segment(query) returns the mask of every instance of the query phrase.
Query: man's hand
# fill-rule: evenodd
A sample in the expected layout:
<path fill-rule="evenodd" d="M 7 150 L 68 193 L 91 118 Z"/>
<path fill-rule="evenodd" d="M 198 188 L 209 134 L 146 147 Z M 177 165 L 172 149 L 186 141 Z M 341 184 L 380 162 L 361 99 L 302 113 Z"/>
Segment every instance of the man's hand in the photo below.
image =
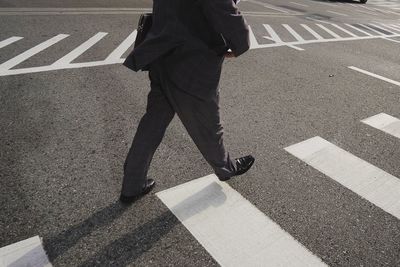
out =
<path fill-rule="evenodd" d="M 226 52 L 224 56 L 227 58 L 235 58 L 236 57 L 234 53 L 232 52 Z"/>

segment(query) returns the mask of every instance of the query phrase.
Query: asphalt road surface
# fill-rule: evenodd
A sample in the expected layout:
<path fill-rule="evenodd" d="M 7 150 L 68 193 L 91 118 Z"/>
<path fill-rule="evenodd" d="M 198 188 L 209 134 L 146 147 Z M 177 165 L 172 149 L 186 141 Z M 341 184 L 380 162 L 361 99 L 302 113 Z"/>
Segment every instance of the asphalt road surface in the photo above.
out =
<path fill-rule="evenodd" d="M 120 64 L 132 47 L 139 14 L 151 10 L 151 1 L 50 1 L 0 0 L 0 248 L 37 236 L 43 239 L 43 248 L 53 266 L 312 266 L 400 266 L 400 18 L 400 2 L 371 0 L 365 5 L 356 1 L 268 0 L 243 0 L 239 5 L 251 28 L 252 49 L 238 59 L 226 59 L 220 86 L 222 119 L 225 130 L 225 143 L 233 158 L 252 153 L 256 159 L 255 166 L 246 174 L 219 184 L 177 117 L 173 119 L 153 160 L 149 174 L 157 183 L 153 192 L 127 208 L 118 203 L 122 174 L 122 165 L 139 120 L 144 113 L 149 84 L 146 72 L 134 73 Z M 27 251 L 29 257 L 37 254 Z M 7 257 L 0 249 L 0 256 Z"/>

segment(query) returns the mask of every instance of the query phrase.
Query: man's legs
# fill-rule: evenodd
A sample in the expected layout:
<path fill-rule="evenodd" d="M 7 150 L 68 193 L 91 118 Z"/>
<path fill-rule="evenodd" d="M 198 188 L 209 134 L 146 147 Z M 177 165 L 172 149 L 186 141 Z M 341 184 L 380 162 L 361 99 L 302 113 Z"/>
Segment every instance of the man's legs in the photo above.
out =
<path fill-rule="evenodd" d="M 149 74 L 151 82 L 151 90 L 148 96 L 147 108 L 145 113 L 140 122 L 124 165 L 124 175 L 121 195 L 127 196 L 141 195 L 142 188 L 146 181 L 148 169 L 154 153 L 162 140 L 167 127 L 173 118 L 175 113 L 172 107 L 166 97 L 161 87 L 159 76 L 158 66 L 153 65 Z"/>
<path fill-rule="evenodd" d="M 182 122 L 194 142 L 206 160 L 214 170 L 217 176 L 224 178 L 233 176 L 236 171 L 236 166 L 225 149 L 223 142 L 223 128 L 220 122 L 219 103 L 219 97 L 205 101 L 189 94 L 177 88 L 169 79 L 164 68 L 160 70 L 160 76 L 163 89 L 170 103 Z"/>

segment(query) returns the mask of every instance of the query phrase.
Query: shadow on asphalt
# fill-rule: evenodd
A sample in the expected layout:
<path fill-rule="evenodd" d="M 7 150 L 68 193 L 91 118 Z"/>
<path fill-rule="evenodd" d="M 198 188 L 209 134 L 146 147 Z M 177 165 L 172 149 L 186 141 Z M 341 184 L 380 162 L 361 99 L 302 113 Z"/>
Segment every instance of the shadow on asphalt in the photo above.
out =
<path fill-rule="evenodd" d="M 70 228 L 53 237 L 48 238 L 44 238 L 43 242 L 46 251 L 51 262 L 58 258 L 61 255 L 76 244 L 81 239 L 88 235 L 92 232 L 103 226 L 111 223 L 123 214 L 128 207 L 117 202 L 112 204 L 97 212 L 83 222 L 73 226 Z"/>
<path fill-rule="evenodd" d="M 151 248 L 165 235 L 171 231 L 180 221 L 169 211 L 166 211 L 156 218 L 151 220 L 137 228 L 132 232 L 114 241 L 98 252 L 92 257 L 80 265 L 81 267 L 104 266 L 126 266 L 134 261 Z"/>

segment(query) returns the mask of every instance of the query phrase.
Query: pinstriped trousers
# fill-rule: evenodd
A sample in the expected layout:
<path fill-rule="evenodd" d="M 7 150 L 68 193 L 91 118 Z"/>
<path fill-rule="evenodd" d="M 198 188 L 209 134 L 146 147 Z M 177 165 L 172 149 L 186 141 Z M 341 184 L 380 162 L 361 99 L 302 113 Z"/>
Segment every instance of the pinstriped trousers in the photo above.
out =
<path fill-rule="evenodd" d="M 149 74 L 151 85 L 151 89 L 148 95 L 146 112 L 140 121 L 130 149 L 124 164 L 124 174 L 122 188 L 122 194 L 126 196 L 140 195 L 143 187 L 147 178 L 147 173 L 155 151 L 161 142 L 168 126 L 176 113 L 192 139 L 203 156 L 213 169 L 217 176 L 223 178 L 232 176 L 236 170 L 235 165 L 226 151 L 223 142 L 223 128 L 220 122 L 219 103 L 219 97 L 212 99 L 206 101 L 189 94 L 178 88 L 170 80 L 162 59 L 151 64 Z"/>

